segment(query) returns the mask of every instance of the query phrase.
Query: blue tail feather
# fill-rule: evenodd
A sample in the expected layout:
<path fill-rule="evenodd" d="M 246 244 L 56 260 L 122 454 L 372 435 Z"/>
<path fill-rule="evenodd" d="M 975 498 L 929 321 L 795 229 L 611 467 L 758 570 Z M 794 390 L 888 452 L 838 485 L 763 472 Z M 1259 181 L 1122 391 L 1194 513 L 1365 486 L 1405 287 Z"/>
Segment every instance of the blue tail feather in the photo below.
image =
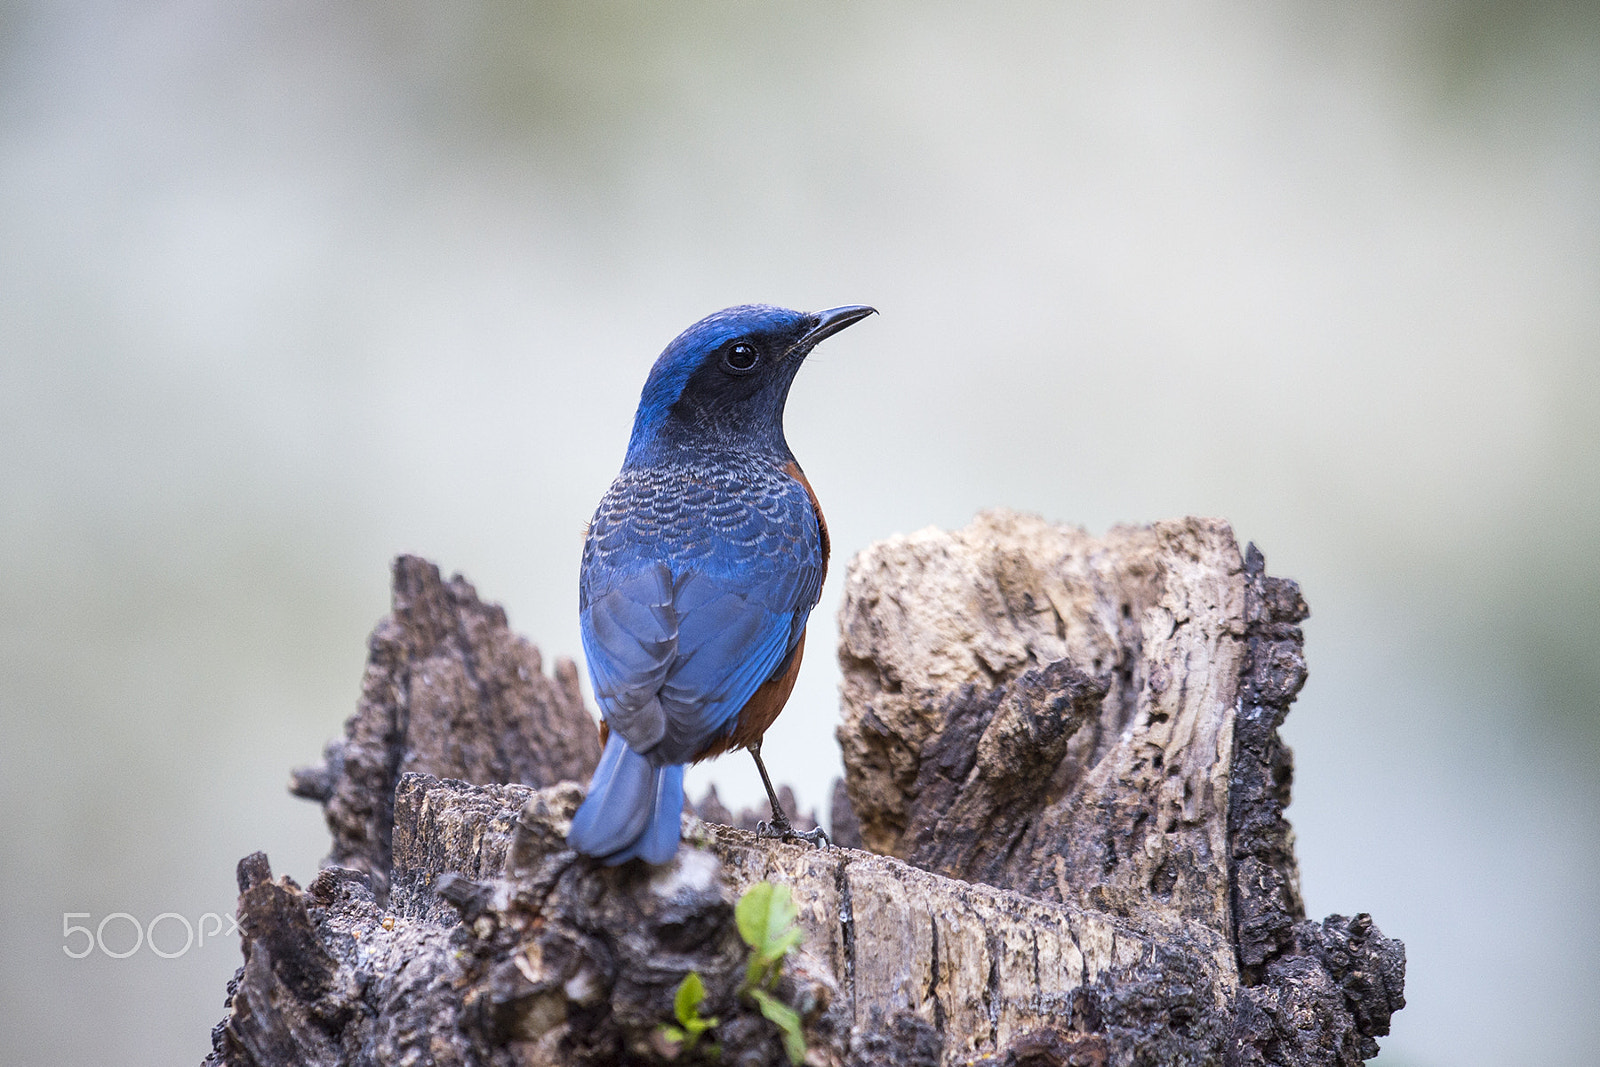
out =
<path fill-rule="evenodd" d="M 656 766 L 632 750 L 618 734 L 612 732 L 593 777 L 587 796 L 575 816 L 566 841 L 570 847 L 612 866 L 638 856 L 653 864 L 667 863 L 677 851 L 683 798 L 683 766 L 675 765 Z"/>
<path fill-rule="evenodd" d="M 683 783 L 684 765 L 669 763 L 656 771 L 656 789 L 649 823 L 632 848 L 619 859 L 607 862 L 617 862 L 635 855 L 649 863 L 658 865 L 669 862 L 676 853 L 680 838 L 681 817 L 684 799 Z"/>

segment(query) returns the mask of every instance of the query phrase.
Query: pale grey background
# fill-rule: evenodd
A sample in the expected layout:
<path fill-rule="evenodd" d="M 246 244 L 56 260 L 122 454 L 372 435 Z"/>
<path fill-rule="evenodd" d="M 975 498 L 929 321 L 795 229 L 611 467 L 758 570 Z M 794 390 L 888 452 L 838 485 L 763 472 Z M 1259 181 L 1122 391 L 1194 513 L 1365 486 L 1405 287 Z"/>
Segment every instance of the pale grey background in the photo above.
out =
<path fill-rule="evenodd" d="M 1308 594 L 1311 679 L 1285 732 L 1299 753 L 1293 816 L 1312 914 L 1366 910 L 1410 947 L 1409 1005 L 1384 1044 L 1383 1064 L 1592 1064 L 1597 1051 L 1600 625 L 1600 21 L 1592 4 L 655 4 L 624 7 L 478 2 L 13 2 L 0 4 L 0 1004 L 6 1063 L 186 1063 L 202 1057 L 238 952 L 231 938 L 178 957 L 65 958 L 61 915 L 230 911 L 235 860 L 257 847 L 303 883 L 327 844 L 316 809 L 283 792 L 288 768 L 312 761 L 355 704 L 367 630 L 386 609 L 388 559 L 409 550 L 466 574 L 549 654 L 576 652 L 575 575 L 581 527 L 619 462 L 638 389 L 654 354 L 693 318 L 730 303 L 875 304 L 883 313 L 826 344 L 793 390 L 789 436 L 827 507 L 840 563 L 871 540 L 1006 504 L 1091 528 L 1197 512 L 1225 516 Z M 798 694 L 767 748 L 807 804 L 822 803 L 833 774 L 835 570 Z M 695 777 L 752 802 L 759 784 L 742 756 Z"/>

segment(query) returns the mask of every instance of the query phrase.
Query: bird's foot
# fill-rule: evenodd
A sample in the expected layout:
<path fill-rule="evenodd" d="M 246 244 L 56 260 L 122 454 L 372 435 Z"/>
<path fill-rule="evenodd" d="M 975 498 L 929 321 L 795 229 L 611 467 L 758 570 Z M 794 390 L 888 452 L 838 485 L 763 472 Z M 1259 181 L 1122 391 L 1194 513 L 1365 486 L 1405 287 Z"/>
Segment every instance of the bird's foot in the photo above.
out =
<path fill-rule="evenodd" d="M 825 845 L 831 845 L 831 841 L 825 831 L 820 827 L 804 832 L 794 829 L 787 819 L 779 814 L 770 825 L 767 821 L 758 821 L 755 833 L 760 838 L 787 840 L 804 840 L 819 848 Z"/>

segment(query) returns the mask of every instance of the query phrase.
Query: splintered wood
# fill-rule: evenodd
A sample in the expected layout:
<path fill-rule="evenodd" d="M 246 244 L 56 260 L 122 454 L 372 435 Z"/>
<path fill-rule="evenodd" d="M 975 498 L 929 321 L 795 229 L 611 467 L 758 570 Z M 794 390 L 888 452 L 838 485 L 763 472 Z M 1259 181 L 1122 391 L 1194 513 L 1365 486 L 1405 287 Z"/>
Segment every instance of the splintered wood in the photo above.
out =
<path fill-rule="evenodd" d="M 565 848 L 565 835 L 598 747 L 569 662 L 544 677 L 537 650 L 505 629 L 503 613 L 420 559 L 396 562 L 395 614 L 376 631 L 359 711 L 324 767 L 301 773 L 295 790 L 327 805 L 335 861 L 303 891 L 256 854 L 240 864 L 244 966 L 230 987 L 229 1015 L 215 1033 L 211 1064 L 607 1065 L 699 1062 L 667 1036 L 677 985 L 694 970 L 723 1065 L 783 1062 L 780 1034 L 742 989 L 747 954 L 734 925 L 734 901 L 757 881 L 790 888 L 805 942 L 786 958 L 775 994 L 799 1013 L 810 1065 L 909 1067 L 1178 1064 L 1356 1067 L 1403 1003 L 1404 949 L 1362 916 L 1306 920 L 1287 819 L 1292 757 L 1276 733 L 1306 677 L 1301 622 L 1309 612 L 1294 582 L 1269 576 L 1254 545 L 1242 554 L 1226 522 L 1194 518 L 1112 530 L 1104 537 L 999 510 L 956 532 L 929 530 L 872 545 L 850 563 L 841 615 L 843 789 L 835 789 L 834 823 L 868 850 L 778 843 L 685 814 L 683 845 L 671 865 L 603 868 Z"/>

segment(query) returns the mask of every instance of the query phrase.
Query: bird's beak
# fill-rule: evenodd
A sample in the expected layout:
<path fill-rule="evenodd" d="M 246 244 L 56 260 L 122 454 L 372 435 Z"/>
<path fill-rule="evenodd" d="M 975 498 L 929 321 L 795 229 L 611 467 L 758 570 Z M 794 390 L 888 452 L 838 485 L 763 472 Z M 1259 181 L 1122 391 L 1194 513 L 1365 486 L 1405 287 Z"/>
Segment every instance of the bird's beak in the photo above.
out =
<path fill-rule="evenodd" d="M 800 338 L 791 351 L 803 354 L 825 339 L 876 312 L 875 308 L 862 305 L 852 305 L 833 308 L 816 313 L 817 324 Z"/>

